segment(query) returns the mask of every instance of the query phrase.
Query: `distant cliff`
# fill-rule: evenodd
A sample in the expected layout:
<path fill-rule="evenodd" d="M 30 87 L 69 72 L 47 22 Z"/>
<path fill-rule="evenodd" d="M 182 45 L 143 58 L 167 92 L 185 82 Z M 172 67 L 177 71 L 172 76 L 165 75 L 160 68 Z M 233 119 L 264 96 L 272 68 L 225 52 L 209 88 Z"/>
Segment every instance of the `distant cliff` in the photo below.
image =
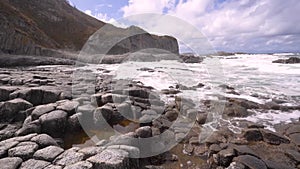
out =
<path fill-rule="evenodd" d="M 40 55 L 49 55 L 48 49 L 58 49 L 79 51 L 86 42 L 89 37 L 99 29 L 106 24 L 96 19 L 85 14 L 73 7 L 65 0 L 0 0 L 0 51 L 4 53 L 17 54 Z M 111 54 L 120 54 L 135 51 L 146 48 L 160 48 L 174 53 L 178 53 L 178 44 L 175 38 L 167 36 L 158 36 L 145 33 L 144 34 L 133 36 L 126 39 L 114 46 L 108 53 Z"/>

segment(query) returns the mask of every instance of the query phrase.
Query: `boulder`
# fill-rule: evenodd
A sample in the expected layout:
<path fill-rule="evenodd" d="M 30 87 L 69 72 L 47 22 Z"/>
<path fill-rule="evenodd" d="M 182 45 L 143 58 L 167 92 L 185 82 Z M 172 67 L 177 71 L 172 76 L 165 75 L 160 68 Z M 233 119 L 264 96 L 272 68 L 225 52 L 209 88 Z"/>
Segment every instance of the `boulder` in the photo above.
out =
<path fill-rule="evenodd" d="M 300 133 L 295 133 L 290 135 L 289 136 L 289 137 L 291 141 L 292 142 L 296 144 L 298 146 L 300 146 Z"/>
<path fill-rule="evenodd" d="M 295 161 L 299 164 L 300 162 L 300 153 L 298 151 L 294 150 L 286 150 L 285 152 L 285 156 L 286 155 L 289 157 L 291 157 L 289 158 Z"/>
<path fill-rule="evenodd" d="M 151 95 L 150 90 L 142 88 L 132 87 L 133 88 L 126 89 L 123 91 L 123 95 L 124 93 L 125 95 L 135 97 L 148 99 L 150 97 L 151 99 Z"/>
<path fill-rule="evenodd" d="M 223 166 L 229 166 L 234 156 L 236 155 L 234 149 L 230 148 L 226 148 L 228 149 L 221 150 L 217 155 L 218 155 L 218 161 L 219 159 L 218 164 L 219 164 Z"/>
<path fill-rule="evenodd" d="M 38 149 L 38 145 L 36 143 L 32 142 L 23 142 L 21 145 L 21 143 L 15 147 L 8 150 L 8 156 L 11 157 L 19 157 L 23 159 L 25 161 L 31 158 L 36 150 Z"/>
<path fill-rule="evenodd" d="M 83 148 L 78 151 L 79 153 L 83 153 L 84 155 L 84 159 L 86 159 L 97 154 L 101 153 L 104 149 L 103 147 L 98 147 L 90 146 L 92 147 L 87 147 Z"/>
<path fill-rule="evenodd" d="M 250 155 L 258 157 L 260 156 L 251 149 L 251 148 L 246 145 L 231 145 L 232 148 L 236 151 L 237 155 Z"/>
<path fill-rule="evenodd" d="M 285 165 L 285 164 L 275 161 L 265 160 L 264 161 L 266 165 L 269 169 L 295 169 L 295 167 Z"/>
<path fill-rule="evenodd" d="M 143 138 L 147 138 L 152 137 L 152 130 L 150 126 L 144 126 L 146 127 L 141 127 L 137 129 L 136 129 L 135 133 L 136 133 L 138 137 Z"/>
<path fill-rule="evenodd" d="M 120 94 L 110 93 L 102 94 L 104 93 L 98 93 L 91 96 L 91 102 L 95 105 L 100 106 L 100 107 L 108 103 L 121 103 L 125 101 L 128 97 L 128 96 Z"/>
<path fill-rule="evenodd" d="M 16 131 L 15 135 L 18 136 L 26 135 L 32 133 L 40 133 L 41 131 L 41 125 L 39 120 L 37 120 L 27 123 L 23 124 L 22 128 L 17 131 Z"/>
<path fill-rule="evenodd" d="M 80 120 L 82 116 L 82 113 L 77 113 L 73 115 L 68 118 L 67 122 L 66 131 L 69 132 L 80 131 L 82 130 L 82 126 L 81 125 Z"/>
<path fill-rule="evenodd" d="M 167 111 L 165 114 L 165 116 L 170 122 L 171 120 L 171 122 L 176 120 L 179 114 L 179 112 L 175 110 L 169 110 L 171 111 Z"/>
<path fill-rule="evenodd" d="M 16 131 L 19 129 L 19 125 L 11 124 L 7 124 L 9 125 L 3 125 L 3 129 L 0 130 L 0 141 L 3 140 L 10 138 L 14 136 Z"/>
<path fill-rule="evenodd" d="M 55 105 L 53 104 L 50 104 L 46 105 L 42 105 L 38 106 L 33 110 L 31 114 L 32 117 L 32 121 L 33 120 L 39 119 L 39 117 L 54 110 L 55 110 Z"/>
<path fill-rule="evenodd" d="M 33 105 L 27 101 L 22 99 L 17 98 L 6 102 L 0 102 L 0 122 L 7 122 L 13 120 L 17 116 L 20 111 L 23 111 L 32 107 Z"/>
<path fill-rule="evenodd" d="M 155 121 L 154 119 L 152 123 L 153 125 L 154 126 L 152 127 L 159 128 L 161 132 L 165 130 L 170 128 L 172 126 L 172 122 L 171 122 L 164 116 L 158 116 L 160 117 L 154 116 Z"/>
<path fill-rule="evenodd" d="M 70 116 L 76 113 L 76 110 L 79 105 L 79 102 L 75 101 L 71 101 L 67 100 L 68 101 L 65 101 L 59 104 L 56 109 L 58 110 L 62 110 L 68 113 L 68 116 Z"/>
<path fill-rule="evenodd" d="M 53 138 L 46 134 L 41 134 L 39 135 L 38 135 L 32 138 L 31 141 L 32 141 L 36 142 L 39 146 L 39 147 L 43 148 L 49 146 L 53 146 L 51 145 L 57 146 L 57 144 L 55 140 Z"/>
<path fill-rule="evenodd" d="M 61 148 L 56 146 L 49 146 L 45 148 L 39 150 L 34 153 L 33 158 L 37 160 L 42 160 L 51 162 L 59 155 L 63 152 L 65 151 Z"/>
<path fill-rule="evenodd" d="M 20 142 L 11 140 L 7 141 L 6 140 L 1 142 L 0 143 L 0 158 L 7 157 L 8 151 L 9 149 L 14 147 Z"/>
<path fill-rule="evenodd" d="M 92 163 L 85 161 L 80 161 L 82 162 L 78 162 L 76 163 L 65 167 L 64 169 L 92 169 L 93 167 Z"/>
<path fill-rule="evenodd" d="M 246 169 L 246 167 L 242 164 L 238 162 L 233 162 L 230 164 L 231 165 L 226 168 L 227 169 Z"/>
<path fill-rule="evenodd" d="M 244 133 L 242 134 L 244 138 L 248 141 L 261 141 L 263 140 L 263 136 L 260 130 L 258 129 L 246 129 L 242 132 Z"/>
<path fill-rule="evenodd" d="M 260 129 L 261 132 L 263 136 L 264 141 L 270 144 L 277 145 L 281 144 L 282 143 L 288 144 L 291 142 L 288 139 L 283 136 L 279 134 L 268 130 L 262 129 Z"/>
<path fill-rule="evenodd" d="M 42 169 L 63 169 L 63 167 L 62 166 L 54 165 L 51 164 L 49 165 Z"/>
<path fill-rule="evenodd" d="M 138 166 L 134 166 L 130 164 L 129 153 L 123 150 L 117 149 L 108 149 L 106 150 L 105 150 L 99 154 L 98 154 L 87 159 L 87 161 L 91 162 L 93 164 L 94 168 L 104 168 L 108 169 L 123 168 L 128 168 L 137 169 L 140 167 Z"/>
<path fill-rule="evenodd" d="M 1 169 L 18 169 L 22 162 L 22 159 L 18 157 L 6 157 L 8 158 L 4 158 L 0 159 L 0 163 Z"/>
<path fill-rule="evenodd" d="M 95 124 L 100 123 L 98 124 L 102 124 L 102 123 L 104 120 L 111 124 L 114 123 L 118 123 L 118 121 L 114 121 L 118 118 L 114 117 L 114 111 L 112 107 L 108 105 L 104 105 L 104 106 L 97 108 L 94 112 L 94 120 Z"/>
<path fill-rule="evenodd" d="M 58 137 L 62 135 L 63 135 L 67 122 L 67 115 L 69 115 L 65 112 L 60 110 L 57 110 L 43 115 L 38 119 L 40 120 L 42 133 L 45 133 L 50 135 L 54 137 Z"/>
<path fill-rule="evenodd" d="M 1 88 L 0 86 L 0 102 L 9 100 L 9 95 L 13 92 L 19 89 L 15 87 L 6 86 L 2 86 Z"/>
<path fill-rule="evenodd" d="M 41 169 L 46 167 L 50 165 L 52 163 L 40 160 L 30 159 L 22 163 L 21 167 L 19 168 L 22 169 Z"/>
<path fill-rule="evenodd" d="M 208 113 L 198 113 L 196 117 L 196 120 L 198 124 L 205 124 L 208 116 Z"/>
<path fill-rule="evenodd" d="M 10 99 L 19 98 L 21 98 L 28 101 L 34 105 L 34 106 L 44 104 L 53 103 L 59 100 L 60 98 L 60 94 L 61 92 L 55 90 L 51 90 L 46 88 L 29 88 L 31 89 L 26 89 L 18 90 L 10 94 Z"/>
<path fill-rule="evenodd" d="M 217 144 L 213 144 L 209 146 L 209 153 L 212 154 L 218 153 L 218 152 L 222 150 L 220 146 Z"/>
<path fill-rule="evenodd" d="M 71 149 L 69 150 L 68 150 L 58 156 L 53 162 L 53 164 L 62 166 L 66 166 L 71 165 L 83 160 L 84 156 L 84 154 L 83 153 L 79 153 Z"/>
<path fill-rule="evenodd" d="M 238 162 L 246 166 L 250 169 L 267 169 L 266 164 L 261 160 L 253 156 L 247 155 L 244 155 L 236 157 L 232 160 L 235 162 Z"/>
<path fill-rule="evenodd" d="M 246 108 L 239 105 L 235 103 L 230 103 L 226 104 L 226 105 L 223 111 L 223 114 L 228 116 L 229 117 L 247 117 L 249 114 Z"/>

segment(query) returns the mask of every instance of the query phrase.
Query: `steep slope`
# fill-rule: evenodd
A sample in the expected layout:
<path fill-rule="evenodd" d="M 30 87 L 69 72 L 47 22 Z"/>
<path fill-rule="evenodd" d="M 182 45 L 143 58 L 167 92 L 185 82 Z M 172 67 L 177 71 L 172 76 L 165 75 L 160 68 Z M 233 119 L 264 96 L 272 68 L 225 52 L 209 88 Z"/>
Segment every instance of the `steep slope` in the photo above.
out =
<path fill-rule="evenodd" d="M 5 53 L 39 55 L 44 55 L 47 53 L 47 49 L 65 49 L 77 51 L 81 49 L 91 35 L 106 24 L 94 18 L 87 15 L 73 7 L 65 0 L 0 0 L 0 51 Z M 178 53 L 178 45 L 176 39 L 168 36 L 161 37 L 144 33 L 146 34 L 130 37 L 119 43 L 108 52 L 111 54 L 120 54 L 146 48 L 159 48 Z M 121 31 L 127 31 L 124 29 L 113 27 Z"/>

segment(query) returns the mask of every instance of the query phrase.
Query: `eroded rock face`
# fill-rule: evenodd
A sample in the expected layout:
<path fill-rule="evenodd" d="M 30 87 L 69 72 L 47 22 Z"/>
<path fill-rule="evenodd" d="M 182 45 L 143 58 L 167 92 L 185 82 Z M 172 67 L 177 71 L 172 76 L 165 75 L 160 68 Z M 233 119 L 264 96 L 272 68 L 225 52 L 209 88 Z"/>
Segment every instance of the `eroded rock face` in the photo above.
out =
<path fill-rule="evenodd" d="M 39 1 L 34 0 L 23 4 L 21 1 L 2 1 L 0 9 L 2 16 L 0 20 L 2 24 L 1 34 L 5 35 L 0 40 L 0 51 L 5 53 L 16 54 L 40 55 L 53 56 L 64 56 L 65 54 L 49 49 L 63 49 L 80 50 L 86 42 L 89 37 L 106 24 L 89 16 L 81 12 L 64 1 L 57 0 L 45 3 L 39 3 Z M 122 34 L 127 35 L 128 32 L 136 32 L 140 34 L 132 36 L 125 39 L 120 42 L 118 41 L 105 52 L 109 54 L 122 54 L 130 52 L 135 52 L 143 49 L 152 48 L 157 48 L 178 54 L 179 51 L 177 39 L 169 36 L 160 36 L 152 35 L 144 31 L 140 32 L 141 29 L 133 26 L 126 29 L 116 28 L 115 26 L 107 24 L 106 27 L 112 27 L 104 31 L 110 35 L 109 39 L 113 39 L 111 35 Z M 57 32 L 60 32 L 60 36 L 57 36 Z M 61 22 L 67 23 L 62 25 Z M 21 32 L 27 32 L 25 34 Z"/>
<path fill-rule="evenodd" d="M 32 104 L 27 101 L 26 101 L 22 99 L 18 98 L 5 102 L 0 102 L 0 121 L 2 122 L 6 122 L 11 120 L 16 117 L 18 113 L 32 107 Z"/>

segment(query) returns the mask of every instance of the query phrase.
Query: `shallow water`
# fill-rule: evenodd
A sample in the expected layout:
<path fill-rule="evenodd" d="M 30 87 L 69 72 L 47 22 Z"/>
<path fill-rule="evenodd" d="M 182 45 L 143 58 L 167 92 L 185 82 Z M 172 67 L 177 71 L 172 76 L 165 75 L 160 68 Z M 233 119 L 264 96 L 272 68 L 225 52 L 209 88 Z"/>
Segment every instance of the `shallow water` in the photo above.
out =
<path fill-rule="evenodd" d="M 128 62 L 120 64 L 108 65 L 91 65 L 79 69 L 91 69 L 96 73 L 102 73 L 99 68 L 109 69 L 111 72 L 107 74 L 114 75 L 114 79 L 129 79 L 142 82 L 146 86 L 152 86 L 158 91 L 163 89 L 167 89 L 171 86 L 175 87 L 179 83 L 189 87 L 194 86 L 201 82 L 206 85 L 202 88 L 198 88 L 196 91 L 192 90 L 185 90 L 178 95 L 191 98 L 197 106 L 202 100 L 213 99 L 218 99 L 218 96 L 233 97 L 242 98 L 262 104 L 274 98 L 285 101 L 289 105 L 300 105 L 300 64 L 284 64 L 272 63 L 272 61 L 283 58 L 287 58 L 292 54 L 276 54 L 272 55 L 268 54 L 244 55 L 238 55 L 226 57 L 222 56 L 205 59 L 203 63 L 186 64 L 175 61 L 143 62 Z M 287 122 L 294 118 L 300 117 L 300 111 L 286 112 L 280 112 L 281 116 L 276 116 L 276 118 L 268 118 L 268 115 L 261 115 L 261 112 L 256 112 L 256 115 L 249 117 L 248 120 L 254 121 L 260 123 L 262 122 L 270 128 L 277 123 Z M 219 88 L 219 84 L 226 84 L 234 88 L 240 95 L 227 94 L 224 89 Z M 145 68 L 154 69 L 151 71 L 142 71 L 141 68 Z M 160 96 L 166 101 L 171 98 Z"/>

